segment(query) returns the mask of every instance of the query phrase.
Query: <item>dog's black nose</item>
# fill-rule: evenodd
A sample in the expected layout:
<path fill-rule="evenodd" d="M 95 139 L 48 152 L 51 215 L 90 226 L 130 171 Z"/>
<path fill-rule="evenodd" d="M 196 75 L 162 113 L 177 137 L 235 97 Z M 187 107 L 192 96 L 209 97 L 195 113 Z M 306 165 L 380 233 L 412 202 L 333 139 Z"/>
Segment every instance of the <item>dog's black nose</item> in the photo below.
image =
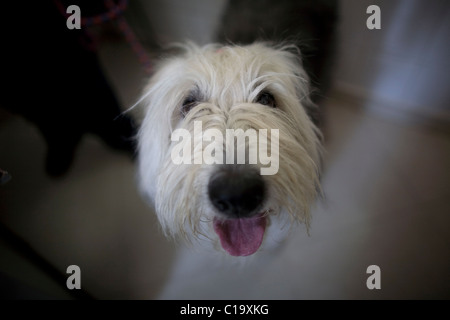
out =
<path fill-rule="evenodd" d="M 257 213 L 256 210 L 262 205 L 265 195 L 265 188 L 264 181 L 258 171 L 251 169 L 239 169 L 234 166 L 225 166 L 226 169 L 221 170 L 215 173 L 210 179 L 208 186 L 208 194 L 211 202 L 216 209 L 227 216 L 235 218 L 249 217 Z"/>

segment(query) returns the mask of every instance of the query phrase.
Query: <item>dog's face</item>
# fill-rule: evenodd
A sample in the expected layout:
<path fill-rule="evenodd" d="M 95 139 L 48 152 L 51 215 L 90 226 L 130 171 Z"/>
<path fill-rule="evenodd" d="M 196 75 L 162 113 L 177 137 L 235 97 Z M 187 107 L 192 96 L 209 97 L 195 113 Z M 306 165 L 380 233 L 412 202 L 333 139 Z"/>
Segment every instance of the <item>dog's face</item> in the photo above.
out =
<path fill-rule="evenodd" d="M 260 43 L 242 47 L 226 47 L 208 46 L 201 48 L 191 45 L 181 57 L 171 59 L 163 63 L 150 82 L 144 93 L 145 116 L 139 134 L 139 175 L 140 187 L 152 202 L 163 229 L 170 235 L 181 235 L 187 238 L 203 235 L 214 241 L 218 239 L 223 249 L 233 256 L 246 256 L 256 252 L 264 240 L 266 229 L 274 227 L 273 219 L 288 217 L 287 222 L 300 221 L 308 225 L 310 208 L 319 188 L 320 134 L 308 116 L 306 109 L 311 107 L 308 79 L 297 56 L 284 48 L 273 48 Z"/>

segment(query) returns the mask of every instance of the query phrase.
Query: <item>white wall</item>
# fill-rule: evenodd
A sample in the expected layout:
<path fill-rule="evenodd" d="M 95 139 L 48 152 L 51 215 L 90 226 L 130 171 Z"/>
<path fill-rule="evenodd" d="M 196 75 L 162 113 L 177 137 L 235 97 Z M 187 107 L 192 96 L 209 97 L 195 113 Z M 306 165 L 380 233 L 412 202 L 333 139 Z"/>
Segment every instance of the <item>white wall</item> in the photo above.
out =
<path fill-rule="evenodd" d="M 441 121 L 450 121 L 450 2 L 445 0 L 341 0 L 340 45 L 336 76 L 337 87 L 346 91 L 367 97 L 372 101 L 366 107 L 386 113 L 405 113 Z M 381 30 L 367 30 L 366 25 L 366 8 L 373 3 L 381 8 Z"/>

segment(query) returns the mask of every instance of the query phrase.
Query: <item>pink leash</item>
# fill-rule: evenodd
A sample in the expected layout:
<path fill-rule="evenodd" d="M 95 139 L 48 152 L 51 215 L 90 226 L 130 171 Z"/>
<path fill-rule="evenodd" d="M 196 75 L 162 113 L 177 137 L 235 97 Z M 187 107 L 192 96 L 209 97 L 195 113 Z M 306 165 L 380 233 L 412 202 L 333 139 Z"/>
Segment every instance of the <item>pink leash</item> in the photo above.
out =
<path fill-rule="evenodd" d="M 104 4 L 108 11 L 104 13 L 89 17 L 81 17 L 81 25 L 84 27 L 88 27 L 94 25 L 98 25 L 107 21 L 116 20 L 119 28 L 125 39 L 137 56 L 139 61 L 143 65 L 144 71 L 149 75 L 152 71 L 150 58 L 126 20 L 122 15 L 128 4 L 128 0 L 120 0 L 117 5 L 113 0 L 104 0 Z M 66 9 L 60 0 L 54 0 L 54 2 L 61 14 L 67 18 L 70 15 L 66 13 Z"/>

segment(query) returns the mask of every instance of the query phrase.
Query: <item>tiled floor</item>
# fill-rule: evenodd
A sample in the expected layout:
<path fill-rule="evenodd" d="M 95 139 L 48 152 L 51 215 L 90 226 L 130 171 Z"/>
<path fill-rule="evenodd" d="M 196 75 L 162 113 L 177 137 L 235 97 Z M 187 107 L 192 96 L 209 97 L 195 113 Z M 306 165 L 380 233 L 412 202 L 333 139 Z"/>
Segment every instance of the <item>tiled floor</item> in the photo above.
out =
<path fill-rule="evenodd" d="M 16 232 L 62 273 L 73 263 L 81 267 L 82 287 L 97 298 L 225 298 L 236 299 L 243 298 L 306 299 L 315 298 L 350 299 L 450 298 L 450 183 L 450 136 L 416 125 L 409 125 L 365 113 L 361 106 L 333 95 L 328 101 L 328 133 L 326 167 L 323 182 L 326 199 L 316 205 L 309 237 L 301 226 L 287 243 L 274 252 L 263 252 L 260 257 L 245 264 L 238 264 L 177 245 L 163 238 L 155 217 L 141 199 L 135 185 L 135 168 L 131 160 L 106 148 L 96 138 L 88 136 L 81 143 L 73 168 L 63 179 L 51 180 L 43 172 L 45 145 L 35 128 L 20 118 L 11 116 L 0 121 L 0 167 L 12 173 L 12 180 L 0 188 L 1 222 Z M 52 280 L 2 240 L 0 244 L 0 291 L 3 296 L 13 296 L 34 297 L 71 298 L 64 284 Z M 129 106 L 142 86 L 143 75 L 127 47 L 104 47 L 102 55 L 108 74 L 124 105 Z M 368 290 L 366 268 L 374 264 L 381 268 L 381 290 Z"/>

